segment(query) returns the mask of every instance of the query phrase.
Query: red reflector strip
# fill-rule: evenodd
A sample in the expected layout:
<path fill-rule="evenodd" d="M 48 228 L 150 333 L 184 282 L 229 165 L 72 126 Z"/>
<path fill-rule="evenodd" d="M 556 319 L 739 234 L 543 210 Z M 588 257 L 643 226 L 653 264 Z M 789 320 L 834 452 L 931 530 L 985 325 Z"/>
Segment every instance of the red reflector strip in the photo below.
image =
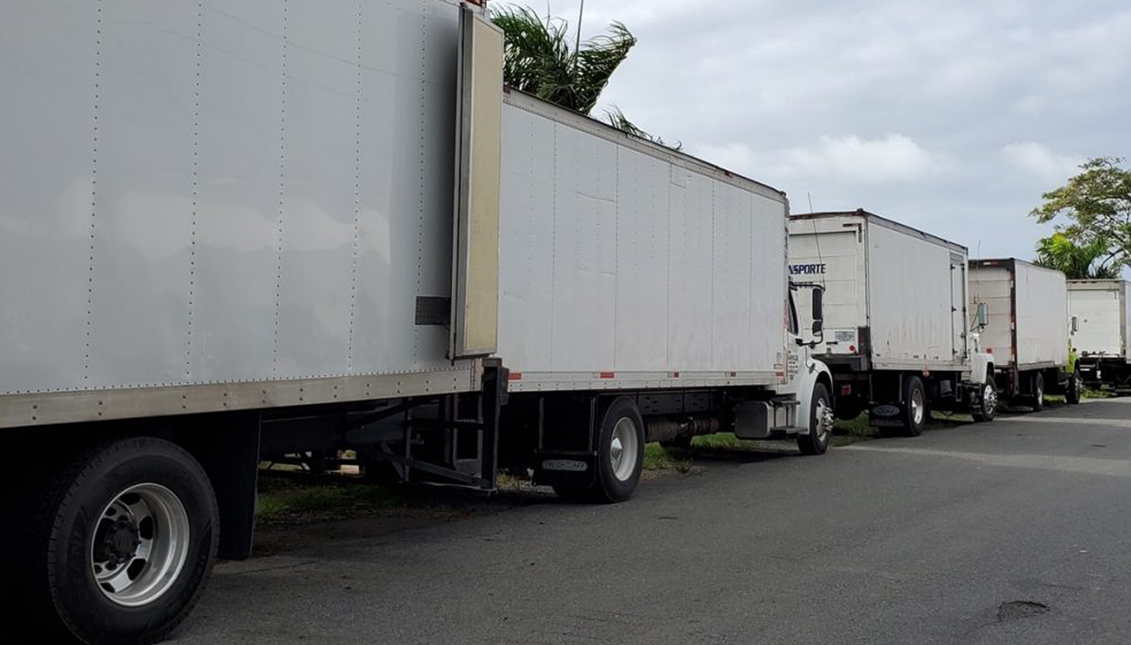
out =
<path fill-rule="evenodd" d="M 615 372 L 601 372 L 600 374 L 600 378 L 603 379 L 611 379 L 615 378 Z"/>
<path fill-rule="evenodd" d="M 522 380 L 523 376 L 522 372 L 510 372 L 508 378 L 513 381 Z"/>

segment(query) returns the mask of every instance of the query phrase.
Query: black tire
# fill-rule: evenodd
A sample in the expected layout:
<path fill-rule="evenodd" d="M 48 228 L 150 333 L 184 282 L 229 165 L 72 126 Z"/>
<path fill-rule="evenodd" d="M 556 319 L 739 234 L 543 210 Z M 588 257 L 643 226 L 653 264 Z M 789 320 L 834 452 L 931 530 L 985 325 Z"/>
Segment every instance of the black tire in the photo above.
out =
<path fill-rule="evenodd" d="M 1035 412 L 1039 412 L 1043 410 L 1044 406 L 1044 381 L 1042 372 L 1037 372 L 1033 378 L 1033 387 L 1032 394 L 1027 400 L 1028 406 Z"/>
<path fill-rule="evenodd" d="M 921 435 L 927 419 L 928 412 L 926 392 L 921 379 L 917 376 L 909 376 L 904 383 L 904 387 L 902 428 L 904 436 L 915 437 Z"/>
<path fill-rule="evenodd" d="M 1075 405 L 1080 403 L 1081 397 L 1081 388 L 1080 375 L 1078 371 L 1074 371 L 1072 375 L 1068 378 L 1065 395 L 1066 401 L 1069 404 Z"/>
<path fill-rule="evenodd" d="M 813 390 L 809 415 L 809 434 L 799 434 L 796 439 L 800 452 L 804 455 L 821 455 L 827 451 L 831 441 L 832 433 L 831 424 L 828 419 L 832 411 L 830 397 L 827 387 L 822 383 L 817 383 Z M 823 414 L 825 419 L 818 418 Z M 826 411 L 821 413 L 820 409 Z M 823 407 L 819 404 L 823 403 Z"/>
<path fill-rule="evenodd" d="M 145 644 L 161 640 L 186 617 L 198 600 L 215 560 L 219 539 L 219 519 L 216 498 L 207 475 L 195 458 L 173 443 L 158 438 L 136 437 L 104 444 L 44 476 L 40 495 L 28 503 L 30 522 L 18 560 L 21 582 L 20 610 L 26 622 L 58 637 L 65 633 L 88 645 Z M 109 535 L 109 508 L 116 499 L 132 505 L 139 494 L 124 494 L 140 484 L 170 493 L 182 506 L 186 541 L 183 564 L 168 586 L 157 583 L 162 592 L 136 606 L 125 606 L 100 589 L 95 575 L 97 543 L 109 548 L 127 548 L 118 537 L 128 540 L 129 532 L 112 529 L 116 535 Z M 146 530 L 143 519 L 132 533 L 134 539 L 150 531 L 154 554 L 159 551 L 152 535 L 167 534 L 154 513 Z M 142 563 L 134 574 L 136 561 L 120 570 L 129 570 L 131 583 L 145 579 L 147 563 Z"/>
<path fill-rule="evenodd" d="M 594 480 L 588 488 L 576 488 L 555 484 L 554 489 L 561 498 L 570 501 L 588 501 L 604 503 L 616 503 L 626 501 L 632 497 L 638 484 L 644 460 L 644 423 L 635 402 L 627 397 L 620 397 L 613 401 L 605 410 L 596 438 L 597 453 Z M 619 439 L 620 459 L 614 459 L 614 439 Z"/>
<path fill-rule="evenodd" d="M 985 383 L 983 384 L 980 392 L 971 410 L 971 416 L 975 422 L 988 422 L 993 421 L 996 415 L 996 410 L 998 402 L 996 385 L 993 372 L 991 369 L 987 374 Z"/>

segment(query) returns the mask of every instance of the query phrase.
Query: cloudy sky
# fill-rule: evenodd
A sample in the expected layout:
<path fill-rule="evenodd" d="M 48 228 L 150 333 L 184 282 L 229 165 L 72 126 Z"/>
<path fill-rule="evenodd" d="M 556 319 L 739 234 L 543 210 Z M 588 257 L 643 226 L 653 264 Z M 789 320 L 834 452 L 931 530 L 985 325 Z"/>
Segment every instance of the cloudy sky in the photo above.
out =
<path fill-rule="evenodd" d="M 698 0 L 587 0 L 583 34 L 593 35 L 614 19 L 625 23 L 640 41 L 605 92 L 603 105 L 616 104 L 638 125 L 668 140 L 682 140 L 686 151 L 788 192 L 794 212 L 821 210 L 865 208 L 967 245 L 973 255 L 1031 257 L 1036 239 L 1048 233 L 1027 216 L 1043 192 L 1061 185 L 1084 159 L 1097 156 L 1131 157 L 1131 3 L 1126 0 L 1005 0 L 914 2 L 903 0 Z M 579 0 L 548 0 L 551 11 L 575 24 Z M 544 14 L 547 0 L 532 0 L 531 7 Z"/>

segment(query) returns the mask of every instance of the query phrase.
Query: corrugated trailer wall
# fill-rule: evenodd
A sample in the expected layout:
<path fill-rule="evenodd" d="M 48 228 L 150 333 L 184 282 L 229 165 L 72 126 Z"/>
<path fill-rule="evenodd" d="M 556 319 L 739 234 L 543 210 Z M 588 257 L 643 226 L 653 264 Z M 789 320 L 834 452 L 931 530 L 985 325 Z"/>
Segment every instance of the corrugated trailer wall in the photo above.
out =
<path fill-rule="evenodd" d="M 1066 278 L 1061 272 L 1040 267 L 1021 261 L 1015 261 L 1015 271 L 1014 275 L 1017 305 L 1017 349 L 1019 366 L 1068 366 L 1068 325 L 1069 321 Z"/>
<path fill-rule="evenodd" d="M 987 306 L 988 324 L 981 332 L 982 346 L 993 354 L 998 366 L 1014 365 L 1022 369 L 1041 367 L 1066 366 L 1068 357 L 1068 299 L 1066 278 L 1061 272 L 1036 266 L 1018 259 L 971 260 L 971 301 L 975 306 L 980 303 Z"/>
<path fill-rule="evenodd" d="M 576 389 L 633 386 L 672 386 L 777 383 L 785 347 L 784 320 L 787 281 L 784 257 L 787 205 L 781 193 L 514 92 L 504 106 L 500 260 L 500 355 L 512 372 L 511 389 Z"/>
<path fill-rule="evenodd" d="M 1078 330 L 1073 339 L 1074 346 L 1082 353 L 1109 356 L 1127 356 L 1128 342 L 1131 338 L 1131 300 L 1128 296 L 1128 282 L 1121 280 L 1075 280 L 1068 283 L 1071 315 L 1077 318 Z"/>
<path fill-rule="evenodd" d="M 894 366 L 913 368 L 919 365 L 947 366 L 964 364 L 966 357 L 963 312 L 966 298 L 965 254 L 928 239 L 879 224 L 873 218 L 868 227 L 869 314 L 872 328 L 873 356 L 877 367 Z"/>
<path fill-rule="evenodd" d="M 0 23 L 0 85 L 3 89 L 0 158 L 0 394 L 453 370 L 445 358 L 449 336 L 444 326 L 415 324 L 417 296 L 450 296 L 457 5 L 439 0 L 292 2 L 253 0 L 202 5 L 168 0 L 96 2 L 12 2 Z"/>

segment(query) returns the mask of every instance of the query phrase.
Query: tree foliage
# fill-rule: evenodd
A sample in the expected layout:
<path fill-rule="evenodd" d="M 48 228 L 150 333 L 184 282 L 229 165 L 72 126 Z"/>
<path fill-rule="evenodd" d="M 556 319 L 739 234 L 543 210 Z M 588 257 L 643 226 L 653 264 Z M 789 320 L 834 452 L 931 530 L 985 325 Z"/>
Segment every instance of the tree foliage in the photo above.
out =
<path fill-rule="evenodd" d="M 1098 238 L 1089 243 L 1081 245 L 1074 242 L 1061 232 L 1043 239 L 1038 243 L 1036 264 L 1061 271 L 1070 279 L 1113 279 L 1119 277 L 1119 269 L 1112 264 L 1112 248 L 1109 241 Z"/>
<path fill-rule="evenodd" d="M 596 105 L 611 76 L 638 41 L 622 23 L 612 22 L 608 33 L 572 46 L 568 21 L 558 18 L 540 18 L 532 9 L 520 7 L 504 7 L 493 12 L 492 20 L 504 32 L 504 80 L 510 86 L 566 108 L 589 115 Z M 635 125 L 615 106 L 604 115 L 610 125 L 628 133 L 677 150 L 681 149 L 681 144 L 669 145 Z"/>
<path fill-rule="evenodd" d="M 614 127 L 632 135 L 639 137 L 670 148 L 677 151 L 682 149 L 682 143 L 677 141 L 673 144 L 666 143 L 663 139 L 658 136 L 653 135 L 641 129 L 626 117 L 619 107 L 614 106 L 605 113 L 607 122 Z"/>
<path fill-rule="evenodd" d="M 1125 267 L 1131 267 L 1131 171 L 1121 168 L 1122 158 L 1102 157 L 1088 161 L 1080 167 L 1082 172 L 1069 180 L 1067 184 L 1043 195 L 1044 203 L 1030 213 L 1041 223 L 1056 222 L 1057 235 L 1041 241 L 1037 254 L 1046 253 L 1050 261 L 1061 262 L 1070 259 L 1069 266 L 1079 268 L 1079 263 L 1087 259 L 1086 270 L 1118 276 Z"/>
<path fill-rule="evenodd" d="M 503 30 L 505 42 L 504 63 L 504 79 L 507 84 L 545 100 L 587 115 L 592 111 L 611 76 L 625 59 L 637 40 L 621 22 L 610 24 L 609 33 L 582 42 L 576 50 L 571 46 L 568 21 L 549 17 L 543 20 L 532 9 L 521 7 L 505 7 L 494 11 L 492 18 L 495 24 Z"/>

